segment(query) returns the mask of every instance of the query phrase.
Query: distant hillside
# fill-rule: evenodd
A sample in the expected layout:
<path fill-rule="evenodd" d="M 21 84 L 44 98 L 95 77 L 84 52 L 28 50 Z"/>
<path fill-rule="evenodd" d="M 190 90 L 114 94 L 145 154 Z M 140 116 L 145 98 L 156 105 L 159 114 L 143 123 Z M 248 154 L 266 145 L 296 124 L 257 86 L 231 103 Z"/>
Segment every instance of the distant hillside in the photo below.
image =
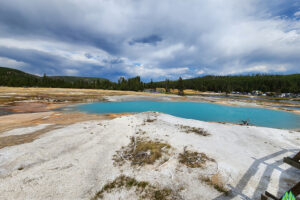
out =
<path fill-rule="evenodd" d="M 140 91 L 144 91 L 144 83 L 140 79 L 140 77 L 135 77 L 127 79 L 121 78 L 118 83 L 112 82 L 107 79 L 103 78 L 89 77 L 63 76 L 44 76 L 42 77 L 23 72 L 19 70 L 2 67 L 0 67 L 0 86 L 21 87 L 42 87 L 65 88 L 75 88 L 98 89 L 123 90 Z"/>
<path fill-rule="evenodd" d="M 41 78 L 42 77 L 37 76 L 14 69 L 2 67 L 0 67 L 0 86 L 33 86 L 39 82 Z"/>
<path fill-rule="evenodd" d="M 0 67 L 0 86 L 6 86 L 21 87 L 25 86 L 30 87 L 50 87 L 73 88 L 108 88 L 112 83 L 108 80 L 103 78 L 89 77 L 62 76 L 50 76 L 42 77 L 34 75 L 15 69 L 8 68 L 4 67 Z"/>
<path fill-rule="evenodd" d="M 32 78 L 32 77 L 37 78 L 41 78 L 38 76 L 27 73 L 24 72 L 16 69 L 8 68 L 4 67 L 0 67 L 0 75 L 1 77 L 6 76 L 13 76 L 21 78 L 29 77 Z"/>

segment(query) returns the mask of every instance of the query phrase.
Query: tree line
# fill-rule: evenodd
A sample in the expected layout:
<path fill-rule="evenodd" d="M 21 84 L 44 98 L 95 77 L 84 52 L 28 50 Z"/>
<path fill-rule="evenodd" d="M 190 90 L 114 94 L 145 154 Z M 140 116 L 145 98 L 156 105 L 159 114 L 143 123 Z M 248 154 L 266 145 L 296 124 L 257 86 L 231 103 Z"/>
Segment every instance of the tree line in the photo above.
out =
<path fill-rule="evenodd" d="M 180 77 L 178 81 L 171 81 L 167 80 L 159 82 L 151 83 L 146 84 L 146 87 L 159 88 L 185 89 L 191 89 L 199 91 L 204 91 L 225 92 L 229 93 L 233 91 L 246 92 L 251 92 L 254 90 L 259 90 L 263 92 L 288 93 L 300 93 L 300 74 L 284 75 L 269 75 L 257 74 L 255 75 L 233 76 L 207 76 L 189 79 L 182 80 Z"/>
<path fill-rule="evenodd" d="M 41 77 L 25 73 L 21 71 L 7 68 L 0 68 L 0 86 L 23 87 L 43 87 L 66 88 L 106 89 L 119 90 L 142 91 L 146 89 L 165 88 L 166 93 L 173 89 L 179 89 L 179 94 L 183 94 L 183 89 L 191 89 L 200 91 L 229 92 L 235 91 L 244 92 L 251 92 L 254 90 L 259 90 L 263 92 L 290 93 L 300 93 L 300 74 L 284 75 L 265 75 L 261 74 L 240 76 L 207 76 L 183 80 L 180 76 L 178 80 L 168 80 L 156 82 L 151 81 L 147 83 L 142 82 L 139 76 L 127 79 L 122 76 L 117 82 L 113 82 L 106 79 L 96 79 L 94 78 L 89 80 L 82 79 L 71 81 L 45 75 Z"/>
<path fill-rule="evenodd" d="M 120 78 L 117 83 L 110 81 L 106 79 L 99 78 L 79 77 L 60 77 L 58 76 L 52 77 L 45 74 L 42 77 L 26 73 L 19 70 L 1 67 L 0 68 L 0 86 L 21 87 L 42 87 L 65 88 L 71 88 L 94 89 L 101 89 L 120 90 L 143 91 L 145 87 L 145 83 L 142 82 L 139 76 L 127 79 L 123 77 Z"/>

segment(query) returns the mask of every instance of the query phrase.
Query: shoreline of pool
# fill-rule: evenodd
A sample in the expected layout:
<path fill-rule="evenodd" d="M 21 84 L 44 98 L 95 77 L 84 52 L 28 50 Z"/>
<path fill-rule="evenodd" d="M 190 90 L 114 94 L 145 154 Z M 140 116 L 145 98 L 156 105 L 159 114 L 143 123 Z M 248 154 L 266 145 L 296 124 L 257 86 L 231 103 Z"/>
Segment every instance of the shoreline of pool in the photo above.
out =
<path fill-rule="evenodd" d="M 196 97 L 187 96 L 167 95 L 125 95 L 117 95 L 113 96 L 103 96 L 103 99 L 100 101 L 78 102 L 67 102 L 57 103 L 53 102 L 51 103 L 47 102 L 33 101 L 34 100 L 27 101 L 23 101 L 17 102 L 22 104 L 21 107 L 25 107 L 29 108 L 32 107 L 31 104 L 36 104 L 43 105 L 43 111 L 31 110 L 26 111 L 28 112 L 15 112 L 15 110 L 10 110 L 8 115 L 4 115 L 0 116 L 1 118 L 12 115 L 21 114 L 23 115 L 36 113 L 38 115 L 44 112 L 54 112 L 59 114 L 64 113 L 63 109 L 83 104 L 87 104 L 95 102 L 109 102 L 124 101 L 147 100 L 159 101 L 186 102 L 202 102 L 238 107 L 246 107 L 263 108 L 272 110 L 283 111 L 292 113 L 300 115 L 300 110 L 298 111 L 288 109 L 284 108 L 276 107 L 276 105 L 270 105 L 260 104 L 252 102 L 234 101 L 230 98 L 225 101 L 220 101 L 216 98 Z M 217 123 L 233 123 L 231 122 L 223 122 L 217 121 Z M 294 130 L 299 131 L 298 129 L 287 129 L 290 130 Z M 84 114 L 89 115 L 88 112 Z M 16 120 L 17 125 L 18 124 L 18 120 Z M 2 125 L 5 126 L 5 124 Z M 105 113 L 108 114 L 110 113 Z"/>
<path fill-rule="evenodd" d="M 183 118 L 211 122 L 224 123 L 243 124 L 242 120 L 247 120 L 249 124 L 254 126 L 284 129 L 291 130 L 298 130 L 300 127 L 295 125 L 300 116 L 298 114 L 279 109 L 270 109 L 269 107 L 253 106 L 248 106 L 246 105 L 240 106 L 228 104 L 217 104 L 213 102 L 185 101 L 180 101 L 165 99 L 150 98 L 152 99 L 142 97 L 138 99 L 122 96 L 124 97 L 114 97 L 114 99 L 108 99 L 104 102 L 97 102 L 82 104 L 78 104 L 65 107 L 59 110 L 66 112 L 82 112 L 88 114 L 93 114 L 126 113 L 138 113 L 151 111 L 164 113 Z M 268 116 L 274 116 L 274 120 L 266 120 Z M 210 109 L 216 109 L 216 118 Z M 280 118 L 290 119 L 286 124 Z M 259 119 L 261 115 L 267 115 L 266 118 L 262 117 L 262 120 Z M 227 111 L 224 114 L 224 109 L 231 113 L 227 115 Z M 246 115 L 243 118 L 243 113 L 251 113 Z M 194 107 L 198 111 L 193 111 Z M 209 113 L 207 118 L 205 113 Z M 206 110 L 207 106 L 211 108 L 207 109 Z M 234 113 L 238 114 L 236 117 Z M 186 107 L 186 109 L 180 107 Z M 177 109 L 179 105 L 179 110 Z"/>

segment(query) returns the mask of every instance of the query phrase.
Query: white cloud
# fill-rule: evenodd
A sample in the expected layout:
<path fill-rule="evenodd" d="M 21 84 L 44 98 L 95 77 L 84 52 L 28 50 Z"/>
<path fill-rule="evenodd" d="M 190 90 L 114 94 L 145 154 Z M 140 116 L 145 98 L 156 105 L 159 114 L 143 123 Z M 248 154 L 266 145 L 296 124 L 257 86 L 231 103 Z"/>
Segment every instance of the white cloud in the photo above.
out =
<path fill-rule="evenodd" d="M 267 73 L 268 71 L 268 67 L 264 65 L 257 65 L 259 66 L 255 66 L 244 69 L 245 70 L 239 70 L 242 72 L 256 72 Z"/>
<path fill-rule="evenodd" d="M 217 0 L 189 1 L 174 0 L 156 1 L 137 1 L 133 0 L 115 1 L 105 1 L 91 0 L 82 4 L 81 0 L 66 1 L 56 0 L 46 2 L 42 1 L 2 0 L 0 4 L 1 17 L 0 22 L 0 48 L 4 47 L 40 51 L 48 55 L 61 58 L 59 65 L 52 65 L 44 56 L 45 63 L 51 66 L 51 70 L 65 73 L 64 70 L 76 70 L 68 73 L 86 74 L 95 75 L 96 71 L 100 76 L 138 75 L 145 77 L 164 79 L 166 77 L 175 77 L 182 76 L 187 77 L 205 74 L 214 74 L 247 73 L 259 71 L 265 73 L 283 72 L 288 73 L 299 72 L 300 32 L 300 21 L 295 18 L 286 18 L 274 15 L 272 9 L 277 9 L 270 3 L 262 3 L 258 0 L 250 0 L 246 1 L 232 0 L 223 1 Z M 36 69 L 49 70 L 48 66 L 39 65 L 17 54 L 9 58 L 25 63 Z M 149 37 L 156 34 L 162 40 L 152 45 L 151 42 L 130 44 L 130 41 Z M 12 19 L 15 17 L 22 18 L 22 25 L 6 19 Z M 121 58 L 123 63 L 112 62 Z M 199 66 L 192 69 L 183 66 Z M 300 16 L 300 10 L 293 15 Z M 134 63 L 143 63 L 136 67 Z M 0 50 L 0 57 L 10 57 L 2 55 Z M 205 70 L 200 66 L 206 66 Z"/>
<path fill-rule="evenodd" d="M 111 59 L 111 56 L 104 51 L 100 49 L 94 47 L 81 45 L 74 43 L 68 43 L 61 41 L 51 41 L 37 40 L 29 39 L 24 41 L 19 39 L 9 38 L 0 38 L 0 47 L 16 48 L 20 49 L 29 50 L 35 50 L 56 56 L 65 57 L 66 61 L 69 60 L 75 62 L 82 62 L 88 64 L 103 65 L 102 59 L 107 59 Z M 92 53 L 97 56 L 90 58 L 85 57 L 86 53 Z M 101 59 L 97 59 L 99 56 Z"/>
<path fill-rule="evenodd" d="M 196 73 L 197 75 L 201 75 L 205 73 L 205 71 L 203 70 L 200 70 L 196 71 Z"/>
<path fill-rule="evenodd" d="M 298 11 L 294 13 L 294 16 L 300 16 L 300 11 Z"/>
<path fill-rule="evenodd" d="M 150 59 L 165 59 L 169 58 L 174 59 L 174 57 L 176 52 L 184 49 L 184 45 L 182 44 L 174 44 L 176 45 L 172 45 L 165 48 L 163 48 L 157 51 L 154 51 L 150 57 L 152 58 Z"/>
<path fill-rule="evenodd" d="M 135 76 L 141 76 L 147 78 L 160 77 L 173 78 L 177 78 L 186 74 L 189 70 L 190 69 L 186 67 L 176 68 L 167 68 L 169 69 L 145 67 L 144 65 L 139 65 L 137 66 L 128 66 L 126 69 L 130 75 Z"/>
<path fill-rule="evenodd" d="M 273 65 L 254 65 L 254 66 L 243 68 L 235 68 L 228 71 L 223 71 L 219 73 L 223 75 L 234 74 L 252 73 L 275 73 L 286 72 L 288 69 L 288 67 L 280 65 L 279 66 L 277 65 L 271 66 Z"/>
<path fill-rule="evenodd" d="M 24 68 L 27 64 L 23 62 L 21 62 L 11 59 L 4 57 L 0 57 L 0 66 L 5 67 L 9 67 L 13 68 L 22 69 L 23 66 Z"/>
<path fill-rule="evenodd" d="M 66 75 L 71 76 L 78 75 L 79 73 L 79 71 L 74 69 L 65 69 L 64 71 Z"/>

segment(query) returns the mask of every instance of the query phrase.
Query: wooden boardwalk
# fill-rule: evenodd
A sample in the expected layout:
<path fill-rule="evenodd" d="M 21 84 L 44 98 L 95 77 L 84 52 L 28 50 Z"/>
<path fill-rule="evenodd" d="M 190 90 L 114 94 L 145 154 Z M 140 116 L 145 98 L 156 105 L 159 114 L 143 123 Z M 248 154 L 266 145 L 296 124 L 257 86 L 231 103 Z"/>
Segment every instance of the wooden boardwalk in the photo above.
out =
<path fill-rule="evenodd" d="M 292 157 L 286 157 L 282 160 L 286 163 L 300 170 L 300 150 L 295 156 L 291 158 Z M 279 198 L 278 198 L 267 191 L 264 192 L 266 193 L 261 194 L 261 200 L 267 200 L 271 198 L 271 199 L 276 200 L 281 200 L 284 194 Z M 291 191 L 294 195 L 296 198 L 300 193 L 300 182 L 299 182 L 296 184 L 290 189 L 287 191 L 289 192 Z"/>

